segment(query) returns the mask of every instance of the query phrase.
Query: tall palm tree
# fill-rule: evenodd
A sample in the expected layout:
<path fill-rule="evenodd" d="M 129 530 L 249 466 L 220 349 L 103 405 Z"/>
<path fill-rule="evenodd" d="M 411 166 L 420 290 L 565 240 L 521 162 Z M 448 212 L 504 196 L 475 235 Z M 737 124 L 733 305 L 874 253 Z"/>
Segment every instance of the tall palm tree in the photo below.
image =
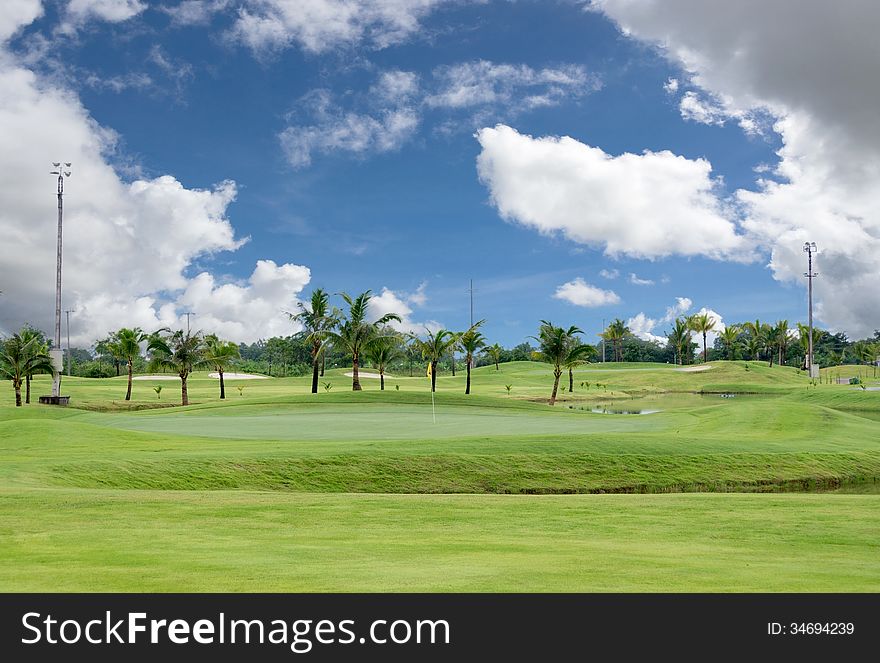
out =
<path fill-rule="evenodd" d="M 703 361 L 705 364 L 708 360 L 707 335 L 715 329 L 716 321 L 714 317 L 708 314 L 708 311 L 703 313 L 695 314 L 688 318 L 688 324 L 691 330 L 702 335 L 703 345 Z"/>
<path fill-rule="evenodd" d="M 687 318 L 679 317 L 675 321 L 672 331 L 667 336 L 669 342 L 675 350 L 678 365 L 683 365 L 683 356 L 684 348 L 691 349 L 691 330 Z"/>
<path fill-rule="evenodd" d="M 566 357 L 563 362 L 563 367 L 568 370 L 569 386 L 569 391 L 571 394 L 574 390 L 573 370 L 577 367 L 588 362 L 596 357 L 598 353 L 594 346 L 581 343 L 579 340 L 575 340 L 569 349 Z"/>
<path fill-rule="evenodd" d="M 11 380 L 15 393 L 15 407 L 22 407 L 21 389 L 23 381 L 29 376 L 39 373 L 52 373 L 54 369 L 51 358 L 48 353 L 48 345 L 35 335 L 19 333 L 15 334 L 0 345 L 0 378 Z"/>
<path fill-rule="evenodd" d="M 45 346 L 46 352 L 48 352 L 48 342 L 44 333 L 29 325 L 25 325 L 19 332 L 19 336 L 23 343 L 28 343 L 35 338 L 38 346 Z M 31 399 L 31 381 L 33 376 L 33 372 L 28 372 L 25 376 L 25 403 L 30 405 Z"/>
<path fill-rule="evenodd" d="M 780 366 L 785 365 L 785 360 L 788 348 L 790 331 L 788 319 L 778 320 L 775 327 L 777 347 L 778 351 L 778 363 Z"/>
<path fill-rule="evenodd" d="M 741 328 L 737 325 L 727 325 L 724 330 L 720 332 L 719 336 L 725 346 L 727 359 L 731 360 L 735 359 L 737 344 L 738 346 L 738 337 L 741 332 Z"/>
<path fill-rule="evenodd" d="M 412 346 L 417 349 L 423 358 L 429 361 L 431 376 L 431 388 L 432 392 L 436 391 L 437 362 L 443 357 L 450 347 L 457 342 L 457 337 L 455 333 L 446 329 L 435 332 L 426 329 L 426 337 L 423 339 L 411 334 L 412 342 Z"/>
<path fill-rule="evenodd" d="M 380 390 L 384 391 L 385 383 L 385 370 L 390 363 L 403 356 L 402 345 L 402 340 L 399 334 L 396 333 L 392 334 L 381 334 L 373 338 L 364 348 L 364 357 L 379 371 L 380 379 Z"/>
<path fill-rule="evenodd" d="M 471 375 L 474 353 L 485 345 L 485 337 L 478 330 L 485 322 L 485 320 L 480 320 L 472 325 L 468 330 L 458 335 L 458 345 L 466 355 L 466 364 L 467 374 L 465 395 L 469 395 L 471 387 Z"/>
<path fill-rule="evenodd" d="M 108 348 L 112 354 L 126 364 L 128 376 L 125 401 L 129 401 L 131 397 L 133 376 L 133 362 L 141 353 L 141 344 L 146 342 L 151 338 L 138 327 L 130 329 L 122 328 L 111 334 Z"/>
<path fill-rule="evenodd" d="M 191 333 L 180 330 L 173 332 L 167 330 L 164 336 L 154 335 L 151 339 L 153 355 L 151 361 L 151 368 L 166 368 L 177 373 L 181 380 L 181 405 L 189 405 L 187 379 L 194 369 L 207 364 L 205 341 L 200 332 Z"/>
<path fill-rule="evenodd" d="M 753 322 L 748 322 L 744 323 L 743 328 L 750 336 L 748 347 L 752 355 L 753 360 L 760 360 L 760 352 L 765 347 L 767 334 L 769 327 L 766 323 L 762 323 L 757 319 Z"/>
<path fill-rule="evenodd" d="M 809 339 L 810 335 L 809 330 L 809 326 L 801 323 L 797 323 L 801 353 L 804 358 L 802 368 L 805 370 L 809 368 L 807 364 L 809 351 Z M 822 337 L 823 331 L 817 327 L 813 327 L 813 343 L 814 351 Z"/>
<path fill-rule="evenodd" d="M 496 371 L 499 370 L 499 364 L 501 356 L 503 349 L 497 342 L 491 346 L 487 346 L 484 351 L 491 359 L 495 365 Z"/>
<path fill-rule="evenodd" d="M 550 321 L 542 320 L 538 335 L 534 339 L 538 341 L 540 347 L 536 353 L 537 358 L 553 365 L 554 383 L 549 402 L 551 406 L 555 404 L 563 363 L 580 355 L 586 355 L 588 345 L 580 344 L 576 336 L 583 333 L 581 329 L 572 325 L 567 329 L 555 326 Z"/>
<path fill-rule="evenodd" d="M 614 319 L 608 326 L 601 336 L 606 340 L 612 343 L 613 353 L 616 362 L 623 362 L 623 342 L 630 333 L 630 330 L 622 319 Z"/>
<path fill-rule="evenodd" d="M 352 391 L 362 390 L 359 378 L 359 365 L 361 353 L 370 340 L 380 333 L 381 326 L 391 321 L 402 321 L 398 315 L 389 313 L 372 322 L 367 321 L 368 306 L 372 296 L 371 291 L 367 290 L 354 298 L 345 292 L 340 294 L 350 309 L 347 314 L 340 314 L 340 318 L 335 331 L 329 329 L 325 333 L 327 338 L 332 339 L 337 346 L 346 350 L 352 355 L 353 368 L 352 373 Z"/>
<path fill-rule="evenodd" d="M 224 370 L 241 358 L 240 349 L 236 343 L 221 341 L 214 333 L 205 337 L 205 361 L 217 371 L 219 376 L 220 394 L 220 400 L 225 399 Z"/>
<path fill-rule="evenodd" d="M 775 326 L 768 325 L 763 336 L 763 346 L 769 357 L 769 366 L 772 367 L 779 343 L 780 330 Z"/>
<path fill-rule="evenodd" d="M 335 327 L 339 320 L 338 311 L 330 308 L 328 295 L 323 289 L 317 288 L 312 293 L 309 307 L 302 302 L 297 303 L 300 310 L 297 314 L 288 313 L 290 319 L 301 323 L 305 327 L 306 341 L 311 344 L 310 350 L 312 361 L 312 378 L 311 393 L 318 394 L 319 373 L 323 374 L 321 369 L 326 347 L 325 341 L 329 332 Z"/>

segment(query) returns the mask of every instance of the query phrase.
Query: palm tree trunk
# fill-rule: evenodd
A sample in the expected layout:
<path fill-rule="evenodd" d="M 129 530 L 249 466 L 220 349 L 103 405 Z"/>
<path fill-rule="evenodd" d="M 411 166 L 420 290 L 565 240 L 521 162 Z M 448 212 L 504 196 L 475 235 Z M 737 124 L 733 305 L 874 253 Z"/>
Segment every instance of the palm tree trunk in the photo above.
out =
<path fill-rule="evenodd" d="M 500 370 L 499 368 L 499 364 L 497 359 L 496 358 L 495 363 L 496 371 Z"/>
<path fill-rule="evenodd" d="M 573 393 L 573 372 L 572 368 L 569 368 L 568 372 L 569 378 L 569 393 Z"/>
<path fill-rule="evenodd" d="M 385 383 L 384 366 L 380 366 L 380 391 L 384 391 L 385 385 Z"/>
<path fill-rule="evenodd" d="M 313 360 L 312 382 L 311 385 L 311 393 L 315 394 L 318 393 L 318 382 L 319 378 L 320 364 L 319 360 L 316 355 Z"/>
<path fill-rule="evenodd" d="M 187 381 L 187 377 L 184 373 L 180 375 L 181 381 L 181 403 L 184 407 L 189 404 L 188 397 Z"/>
<path fill-rule="evenodd" d="M 22 407 L 21 388 L 21 380 L 14 380 L 13 384 L 15 392 L 15 403 L 16 407 Z"/>
<path fill-rule="evenodd" d="M 551 406 L 555 405 L 560 377 L 561 375 L 561 369 L 554 369 L 554 384 L 549 403 Z"/>
<path fill-rule="evenodd" d="M 31 377 L 29 374 L 26 378 L 26 396 L 25 403 L 30 405 L 31 400 L 30 395 L 31 397 Z"/>
<path fill-rule="evenodd" d="M 455 377 L 456 373 L 455 372 L 455 355 L 454 350 L 451 354 L 452 377 Z"/>
<path fill-rule="evenodd" d="M 437 365 L 437 361 L 431 361 L 431 391 L 434 392 L 436 391 L 436 383 Z"/>
<path fill-rule="evenodd" d="M 225 399 L 225 392 L 224 373 L 222 367 L 218 367 L 219 378 L 220 386 L 220 398 L 221 400 Z"/>
<path fill-rule="evenodd" d="M 353 356 L 352 384 L 352 391 L 358 391 L 362 390 L 362 388 L 359 379 L 359 358 L 358 353 L 354 353 Z"/>
<path fill-rule="evenodd" d="M 704 348 L 703 357 L 704 364 L 707 363 L 708 359 L 707 350 L 707 333 L 703 331 L 703 344 Z"/>
<path fill-rule="evenodd" d="M 321 368 L 320 372 L 320 376 L 323 377 L 325 373 L 326 355 L 322 354 Z"/>
<path fill-rule="evenodd" d="M 132 388 L 133 370 L 133 363 L 130 359 L 127 363 L 128 365 L 128 371 L 127 390 L 125 398 L 125 401 L 130 401 Z"/>
<path fill-rule="evenodd" d="M 471 382 L 471 357 L 468 355 L 467 360 L 466 370 L 467 368 L 466 389 L 465 394 L 468 395 L 470 394 Z"/>

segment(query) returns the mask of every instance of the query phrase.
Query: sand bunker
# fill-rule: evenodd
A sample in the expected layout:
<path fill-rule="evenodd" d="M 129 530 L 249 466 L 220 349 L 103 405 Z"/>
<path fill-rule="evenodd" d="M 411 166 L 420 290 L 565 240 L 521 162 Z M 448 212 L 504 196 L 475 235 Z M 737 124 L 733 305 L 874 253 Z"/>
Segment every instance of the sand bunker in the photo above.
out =
<path fill-rule="evenodd" d="M 679 372 L 701 372 L 713 369 L 715 367 L 711 365 L 699 365 L 697 366 L 692 366 L 681 368 L 673 369 Z"/>
<path fill-rule="evenodd" d="M 358 378 L 379 379 L 381 374 L 368 372 L 359 371 L 358 375 L 360 377 Z M 349 377 L 353 377 L 353 371 L 345 372 L 343 376 Z M 385 378 L 395 378 L 392 375 L 385 373 Z"/>
<path fill-rule="evenodd" d="M 231 372 L 224 372 L 224 380 L 233 380 L 256 379 L 268 379 L 268 376 Z M 219 373 L 215 372 L 208 373 L 209 378 L 219 379 Z"/>
<path fill-rule="evenodd" d="M 131 379 L 136 380 L 180 380 L 179 376 L 173 375 L 146 375 L 144 376 L 135 376 Z"/>

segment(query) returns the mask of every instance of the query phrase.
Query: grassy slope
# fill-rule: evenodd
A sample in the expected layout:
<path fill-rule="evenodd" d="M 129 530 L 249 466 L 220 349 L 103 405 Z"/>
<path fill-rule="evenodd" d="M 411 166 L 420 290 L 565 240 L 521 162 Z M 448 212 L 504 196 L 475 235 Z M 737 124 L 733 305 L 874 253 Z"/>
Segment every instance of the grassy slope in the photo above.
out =
<path fill-rule="evenodd" d="M 0 589 L 131 590 L 639 590 L 876 590 L 880 567 L 876 536 L 880 495 L 768 495 L 522 496 L 358 495 L 325 493 L 470 493 L 788 489 L 876 480 L 880 475 L 880 394 L 833 385 L 813 386 L 795 370 L 736 361 L 699 374 L 653 365 L 591 366 L 576 374 L 576 390 L 555 410 L 535 401 L 546 395 L 550 377 L 546 366 L 524 363 L 477 369 L 474 397 L 463 397 L 463 376 L 439 378 L 438 426 L 431 425 L 425 378 L 390 378 L 388 393 L 365 379 L 365 393 L 352 394 L 341 370 L 327 372 L 334 389 L 313 397 L 304 378 L 247 382 L 243 396 L 231 385 L 227 404 L 216 401 L 216 381 L 197 376 L 191 380 L 192 407 L 121 412 L 125 380 L 65 380 L 65 388 L 84 409 L 0 406 Z M 660 397 L 665 412 L 641 417 L 590 414 L 598 403 L 647 403 L 663 390 L 755 392 L 773 397 Z M 159 404 L 149 382 L 135 383 L 135 409 Z M 179 395 L 177 382 L 163 382 L 162 405 Z"/>

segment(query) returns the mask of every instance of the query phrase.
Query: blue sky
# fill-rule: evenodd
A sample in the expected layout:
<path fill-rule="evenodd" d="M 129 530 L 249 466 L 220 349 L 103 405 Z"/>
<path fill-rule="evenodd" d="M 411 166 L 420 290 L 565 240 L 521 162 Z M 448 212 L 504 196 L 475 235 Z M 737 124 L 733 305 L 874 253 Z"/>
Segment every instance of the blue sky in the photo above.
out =
<path fill-rule="evenodd" d="M 744 131 L 740 109 L 650 39 L 624 35 L 613 12 L 586 11 L 581 2 L 448 2 L 416 14 L 416 27 L 382 42 L 380 21 L 359 38 L 325 38 L 317 46 L 294 27 L 284 43 L 253 44 L 231 36 L 242 13 L 228 2 L 195 25 L 175 25 L 176 0 L 148 6 L 129 0 L 132 15 L 124 20 L 93 12 L 75 22 L 70 5 L 44 2 L 44 15 L 21 27 L 7 47 L 19 62 L 56 87 L 70 91 L 100 129 L 116 132 L 112 147 L 101 156 L 123 183 L 171 175 L 187 190 L 211 190 L 218 182 L 235 181 L 236 195 L 223 212 L 238 237 L 250 240 L 232 250 L 191 250 L 181 271 L 184 282 L 208 271 L 215 283 L 246 283 L 258 261 L 307 266 L 311 277 L 298 294 L 303 299 L 317 285 L 332 292 L 389 289 L 395 299 L 406 303 L 413 326 L 430 320 L 458 330 L 468 323 L 468 279 L 474 279 L 477 318 L 486 318 L 487 337 L 512 346 L 534 333 L 540 319 L 581 326 L 594 339 L 604 319 L 630 319 L 640 313 L 655 323 L 646 333 L 662 334 L 669 323 L 663 319 L 679 297 L 690 299 L 692 312 L 707 307 L 728 323 L 756 318 L 802 320 L 805 307 L 804 285 L 767 267 L 774 247 L 754 240 L 749 255 L 710 257 L 708 248 L 678 253 L 673 232 L 669 252 L 632 248 L 610 255 L 600 229 L 580 242 L 570 228 L 541 232 L 543 220 L 523 221 L 525 210 L 501 217 L 498 180 L 478 176 L 477 160 L 484 149 L 474 132 L 500 124 L 532 138 L 568 136 L 609 156 L 668 151 L 690 163 L 710 162 L 713 205 L 727 208 L 738 190 L 762 192 L 757 179 L 786 182 L 776 173 L 785 136 L 767 120 L 762 131 Z M 442 97 L 460 78 L 463 66 L 483 62 L 483 73 L 511 65 L 490 84 L 494 99 L 460 105 Z M 402 109 L 415 126 L 399 132 L 372 124 L 361 146 L 351 134 L 329 148 L 327 136 L 348 118 L 381 123 Z M 577 279 L 618 296 L 604 305 L 580 306 L 554 296 L 558 288 Z M 410 76 L 416 88 L 379 101 L 381 78 L 390 72 Z M 179 308 L 174 287 L 147 286 L 157 311 L 164 300 Z M 717 116 L 686 114 L 683 99 L 689 89 Z M 305 163 L 280 138 L 288 129 L 298 142 L 310 141 Z M 721 214 L 744 237 L 742 213 L 725 209 Z M 77 190 L 75 178 L 69 185 L 71 208 L 90 191 Z M 83 340 L 104 321 L 82 319 Z M 72 286 L 87 308 L 87 287 Z M 565 73 L 578 80 L 546 83 Z M 528 210 L 538 209 L 548 201 L 529 201 Z M 652 224 L 651 214 L 642 214 L 636 223 Z M 545 95 L 530 107 L 527 95 Z"/>

